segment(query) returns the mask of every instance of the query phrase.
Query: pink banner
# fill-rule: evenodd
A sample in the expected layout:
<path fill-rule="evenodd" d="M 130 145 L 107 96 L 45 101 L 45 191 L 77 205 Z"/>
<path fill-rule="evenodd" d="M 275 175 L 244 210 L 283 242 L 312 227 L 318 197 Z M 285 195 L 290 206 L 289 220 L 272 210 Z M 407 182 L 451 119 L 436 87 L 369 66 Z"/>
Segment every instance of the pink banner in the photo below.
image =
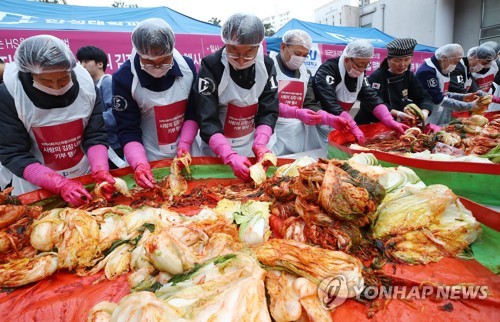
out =
<path fill-rule="evenodd" d="M 26 38 L 37 35 L 44 34 L 49 34 L 59 38 L 69 45 L 73 53 L 76 53 L 79 48 L 88 45 L 92 45 L 101 48 L 108 56 L 108 64 L 106 72 L 110 74 L 114 73 L 128 58 L 132 50 L 131 37 L 131 33 L 123 32 L 99 32 L 81 31 L 21 30 L 0 30 L 0 58 L 7 62 L 13 62 L 15 51 L 21 42 Z M 216 51 L 221 48 L 223 44 L 220 35 L 215 35 L 176 34 L 176 48 L 181 54 L 192 58 L 197 68 L 198 68 L 203 57 Z"/>
<path fill-rule="evenodd" d="M 319 44 L 319 49 L 321 53 L 321 63 L 331 58 L 338 57 L 342 54 L 342 52 L 346 46 L 323 44 Z M 380 65 L 386 56 L 386 49 L 375 48 L 375 53 L 370 65 L 366 70 L 366 74 L 369 75 L 374 71 L 380 67 Z M 431 57 L 434 53 L 426 52 L 414 52 L 411 69 L 414 72 L 422 65 L 425 59 Z"/>

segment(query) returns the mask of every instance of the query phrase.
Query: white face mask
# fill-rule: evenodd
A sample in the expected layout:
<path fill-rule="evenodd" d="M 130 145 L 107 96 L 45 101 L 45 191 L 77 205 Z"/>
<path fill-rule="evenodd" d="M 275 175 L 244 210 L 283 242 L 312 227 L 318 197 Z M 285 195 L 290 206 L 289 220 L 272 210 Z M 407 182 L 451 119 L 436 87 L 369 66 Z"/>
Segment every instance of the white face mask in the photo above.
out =
<path fill-rule="evenodd" d="M 470 67 L 470 71 L 473 72 L 477 72 L 481 71 L 484 67 L 485 66 L 479 63 L 477 63 L 474 67 Z"/>
<path fill-rule="evenodd" d="M 242 64 L 241 64 L 234 59 L 229 57 L 227 57 L 228 61 L 234 69 L 238 70 L 242 70 L 251 67 L 255 62 L 255 60 L 246 61 Z"/>
<path fill-rule="evenodd" d="M 348 75 L 353 78 L 358 78 L 361 74 L 362 76 L 363 72 L 355 69 L 352 69 L 348 71 Z"/>
<path fill-rule="evenodd" d="M 446 74 L 450 73 L 455 69 L 457 65 L 450 64 L 447 68 L 443 70 L 443 73 Z"/>
<path fill-rule="evenodd" d="M 306 59 L 306 57 L 299 56 L 295 55 L 291 55 L 290 59 L 287 63 L 286 61 L 285 64 L 290 70 L 298 70 L 302 65 Z"/>
<path fill-rule="evenodd" d="M 35 81 L 33 81 L 33 87 L 37 89 L 50 95 L 57 96 L 62 96 L 74 85 L 71 79 L 68 84 L 63 87 L 59 89 L 53 89 L 45 86 Z"/>
<path fill-rule="evenodd" d="M 158 68 L 154 67 L 152 68 L 144 66 L 146 65 L 141 64 L 141 69 L 143 70 L 150 75 L 155 78 L 160 78 L 162 77 L 172 68 L 173 64 L 163 64 L 166 66 L 160 65 L 161 67 Z"/>

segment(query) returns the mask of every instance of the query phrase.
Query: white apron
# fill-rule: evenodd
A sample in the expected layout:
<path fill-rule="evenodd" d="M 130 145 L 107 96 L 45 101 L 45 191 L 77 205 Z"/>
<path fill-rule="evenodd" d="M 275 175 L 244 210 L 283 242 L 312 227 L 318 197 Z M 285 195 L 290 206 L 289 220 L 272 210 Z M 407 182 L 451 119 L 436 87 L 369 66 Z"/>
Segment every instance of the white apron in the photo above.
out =
<path fill-rule="evenodd" d="M 141 111 L 141 118 L 142 138 L 146 153 L 149 161 L 175 157 L 177 152 L 177 142 L 184 120 L 188 97 L 193 80 L 193 74 L 185 60 L 179 52 L 174 49 L 173 56 L 184 77 L 177 77 L 173 85 L 167 91 L 157 92 L 149 90 L 141 86 L 135 68 L 134 59 L 137 54 L 134 50 L 130 58 L 131 62 L 131 71 L 133 75 L 132 90 L 132 96 L 137 103 Z"/>
<path fill-rule="evenodd" d="M 445 108 L 441 104 L 437 105 L 435 104 L 431 115 L 427 118 L 426 123 L 439 124 L 443 124 L 448 123 L 451 119 L 451 115 L 452 111 L 446 108 Z M 449 75 L 443 75 L 434 64 L 431 59 L 432 58 L 428 58 L 424 60 L 427 65 L 435 70 L 435 74 L 439 84 L 438 84 L 441 91 L 445 96 L 448 91 L 449 85 L 450 80 Z"/>
<path fill-rule="evenodd" d="M 255 60 L 255 84 L 248 90 L 240 87 L 231 79 L 229 65 L 225 49 L 223 50 L 221 61 L 225 68 L 218 88 L 220 120 L 223 126 L 224 135 L 229 142 L 232 148 L 241 156 L 253 156 L 252 147 L 255 124 L 254 119 L 258 110 L 258 100 L 264 89 L 268 81 L 268 77 L 261 46 Z M 206 143 L 201 142 L 202 155 L 213 156 L 214 154 Z"/>
<path fill-rule="evenodd" d="M 350 92 L 345 84 L 345 80 L 347 72 L 345 68 L 345 56 L 341 55 L 339 59 L 338 68 L 339 66 L 339 72 L 341 76 L 341 80 L 335 89 L 337 100 L 340 105 L 345 112 L 349 112 L 355 102 L 363 84 L 364 78 L 364 73 L 357 77 L 356 92 Z M 317 128 L 320 135 L 324 144 L 328 144 L 328 135 L 334 128 L 327 125 L 317 125 Z"/>
<path fill-rule="evenodd" d="M 1 163 L 0 164 L 0 190 L 4 190 L 8 184 L 12 181 L 13 175 L 7 168 L 3 167 Z"/>
<path fill-rule="evenodd" d="M 491 93 L 492 86 L 495 76 L 499 69 L 499 68 L 494 60 L 491 66 L 488 71 L 484 74 L 476 73 L 472 73 L 472 76 L 476 81 L 478 85 L 480 90 L 485 91 L 483 92 Z"/>
<path fill-rule="evenodd" d="M 35 106 L 25 93 L 18 77 L 18 69 L 16 64 L 9 64 L 4 75 L 4 82 L 9 92 L 15 100 L 18 117 L 23 123 L 31 139 L 31 152 L 41 163 L 68 178 L 74 178 L 89 173 L 90 166 L 81 146 L 84 132 L 94 108 L 96 97 L 94 82 L 88 73 L 81 65 L 77 65 L 74 70 L 80 89 L 79 95 L 71 105 L 63 108 L 41 109 Z M 13 174 L 12 186 L 14 187 L 13 196 L 38 189 L 40 188 L 18 177 Z"/>
<path fill-rule="evenodd" d="M 272 152 L 278 156 L 296 153 L 305 151 L 305 147 L 306 125 L 299 120 L 294 118 L 290 118 L 278 117 L 273 136 L 276 136 L 276 143 L 271 147 Z M 300 74 L 299 78 L 290 77 L 283 73 L 276 57 L 280 53 L 272 52 L 270 56 L 273 59 L 277 74 L 278 86 L 278 94 L 279 102 L 302 109 L 309 78 L 305 65 L 302 65 L 299 70 Z"/>
<path fill-rule="evenodd" d="M 487 112 L 494 111 L 500 111 L 500 104 L 496 103 L 491 103 L 488 108 Z M 493 95 L 497 97 L 500 97 L 500 84 L 494 83 L 493 82 L 494 92 L 493 90 Z"/>

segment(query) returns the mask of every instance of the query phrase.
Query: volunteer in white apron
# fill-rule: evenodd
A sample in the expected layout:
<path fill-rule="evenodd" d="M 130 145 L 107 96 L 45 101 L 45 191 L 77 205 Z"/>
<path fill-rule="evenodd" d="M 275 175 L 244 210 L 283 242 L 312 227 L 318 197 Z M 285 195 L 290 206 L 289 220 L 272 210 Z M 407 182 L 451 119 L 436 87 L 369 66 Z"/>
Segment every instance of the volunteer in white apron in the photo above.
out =
<path fill-rule="evenodd" d="M 109 173 L 107 153 L 107 139 L 102 116 L 102 106 L 100 98 L 96 96 L 95 86 L 88 72 L 76 62 L 75 58 L 67 46 L 58 38 L 47 35 L 41 35 L 28 38 L 21 43 L 15 54 L 15 62 L 8 65 L 4 75 L 4 84 L 0 86 L 0 112 L 2 116 L 0 123 L 0 162 L 14 174 L 12 183 L 14 195 L 28 192 L 41 187 L 55 193 L 61 194 L 64 200 L 74 205 L 80 205 L 92 198 L 82 184 L 68 179 L 87 174 L 91 169 L 95 181 L 114 183 L 114 179 Z M 114 189 L 111 185 L 106 185 L 106 193 L 112 193 Z"/>
<path fill-rule="evenodd" d="M 462 58 L 464 54 L 463 48 L 458 44 L 447 44 L 437 49 L 435 53 L 432 57 L 425 59 L 423 64 L 417 70 L 416 75 L 423 87 L 431 97 L 433 103 L 437 105 L 433 109 L 432 114 L 428 117 L 427 122 L 440 125 L 450 123 L 452 116 L 452 111 L 468 111 L 480 109 L 476 100 L 470 102 L 466 102 L 475 94 L 471 93 L 467 94 L 453 93 L 448 92 L 450 79 L 449 75 L 455 68 Z"/>
<path fill-rule="evenodd" d="M 265 153 L 272 152 L 267 147 L 278 117 L 278 108 L 276 72 L 271 58 L 264 56 L 261 44 L 264 38 L 264 27 L 260 19 L 253 15 L 235 14 L 226 20 L 221 31 L 225 46 L 213 54 L 202 59 L 198 77 L 193 88 L 193 97 L 200 126 L 201 148 L 204 155 L 219 155 L 226 164 L 230 165 L 235 175 L 242 180 L 249 180 L 249 168 L 251 164 L 247 157 L 254 154 L 259 161 Z"/>
<path fill-rule="evenodd" d="M 110 146 L 108 150 L 108 154 L 110 161 L 110 167 L 117 168 L 121 168 L 127 165 L 125 161 L 124 162 L 123 149 L 119 143 L 116 131 L 116 121 L 113 115 L 112 108 L 112 76 L 106 73 L 105 74 L 108 62 L 108 58 L 105 52 L 100 48 L 93 46 L 84 46 L 79 48 L 76 54 L 76 57 L 81 64 L 89 73 L 99 91 L 103 105 L 103 116 L 108 135 L 108 142 Z"/>
<path fill-rule="evenodd" d="M 175 37 L 171 28 L 163 19 L 153 18 L 142 21 L 134 30 L 132 36 L 133 50 L 129 60 L 123 64 L 113 76 L 113 113 L 117 122 L 119 142 L 124 148 L 124 153 L 128 162 L 134 170 L 134 178 L 137 184 L 144 188 L 153 188 L 155 181 L 148 161 L 156 160 L 189 154 L 191 146 L 198 131 L 198 126 L 195 120 L 194 108 L 188 98 L 196 71 L 193 62 L 190 58 L 182 56 L 174 47 L 175 43 Z"/>
<path fill-rule="evenodd" d="M 349 111 L 356 100 L 359 100 L 368 106 L 376 117 L 389 128 L 399 133 L 403 133 L 405 129 L 405 125 L 395 121 L 379 96 L 375 90 L 368 86 L 364 80 L 364 73 L 370 62 L 374 53 L 373 45 L 367 40 L 359 39 L 348 44 L 340 57 L 330 59 L 324 62 L 318 69 L 314 77 L 313 87 L 316 97 L 319 101 L 323 110 L 334 115 L 338 115 L 346 120 L 349 124 L 351 132 L 360 144 L 365 144 L 365 136 L 351 116 L 350 117 Z M 326 140 L 329 131 L 322 130 Z"/>
<path fill-rule="evenodd" d="M 307 33 L 298 29 L 288 31 L 283 35 L 279 53 L 271 52 L 270 56 L 273 60 L 277 73 L 279 105 L 279 117 L 276 124 L 274 136 L 278 139 L 271 149 L 276 155 L 285 155 L 317 149 L 323 147 L 321 136 L 314 125 L 322 123 L 322 116 L 312 109 L 317 106 L 306 106 L 305 102 L 316 102 L 312 88 L 308 92 L 308 83 L 311 75 L 307 70 L 304 62 L 312 45 L 312 39 Z M 347 122 L 339 117 L 335 117 L 341 126 L 348 127 Z"/>

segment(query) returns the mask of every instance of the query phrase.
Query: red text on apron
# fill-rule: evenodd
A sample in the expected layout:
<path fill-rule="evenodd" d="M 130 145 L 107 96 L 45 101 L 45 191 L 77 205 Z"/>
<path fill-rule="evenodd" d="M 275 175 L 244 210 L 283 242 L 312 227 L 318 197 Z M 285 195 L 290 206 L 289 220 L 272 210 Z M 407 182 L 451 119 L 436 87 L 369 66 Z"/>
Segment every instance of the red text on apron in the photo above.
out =
<path fill-rule="evenodd" d="M 480 90 L 487 92 L 490 90 L 495 75 L 491 74 L 490 74 L 486 76 L 485 77 L 476 79 L 478 85 Z"/>
<path fill-rule="evenodd" d="M 289 80 L 280 80 L 278 85 L 279 101 L 282 103 L 287 104 L 291 106 L 296 106 L 302 109 L 304 98 L 304 83 L 299 81 Z"/>
<path fill-rule="evenodd" d="M 224 127 L 224 135 L 228 138 L 237 138 L 242 137 L 250 133 L 254 130 L 254 119 L 257 112 L 258 102 L 252 105 L 241 107 L 228 103 L 227 112 Z"/>
<path fill-rule="evenodd" d="M 154 107 L 156 125 L 158 140 L 158 144 L 161 145 L 170 144 L 176 142 L 179 133 L 183 124 L 187 104 L 187 100 L 183 100 L 167 105 Z"/>
<path fill-rule="evenodd" d="M 443 94 L 446 94 L 448 92 L 449 86 L 449 82 L 445 82 L 443 88 Z"/>
<path fill-rule="evenodd" d="M 84 154 L 81 148 L 81 144 L 83 132 L 83 121 L 81 119 L 70 122 L 51 126 L 33 127 L 32 130 L 44 160 L 44 164 L 50 168 L 57 171 L 70 168 L 78 164 L 82 159 Z"/>
<path fill-rule="evenodd" d="M 339 101 L 338 102 L 344 111 L 349 112 L 352 107 L 354 103 L 351 103 Z"/>

